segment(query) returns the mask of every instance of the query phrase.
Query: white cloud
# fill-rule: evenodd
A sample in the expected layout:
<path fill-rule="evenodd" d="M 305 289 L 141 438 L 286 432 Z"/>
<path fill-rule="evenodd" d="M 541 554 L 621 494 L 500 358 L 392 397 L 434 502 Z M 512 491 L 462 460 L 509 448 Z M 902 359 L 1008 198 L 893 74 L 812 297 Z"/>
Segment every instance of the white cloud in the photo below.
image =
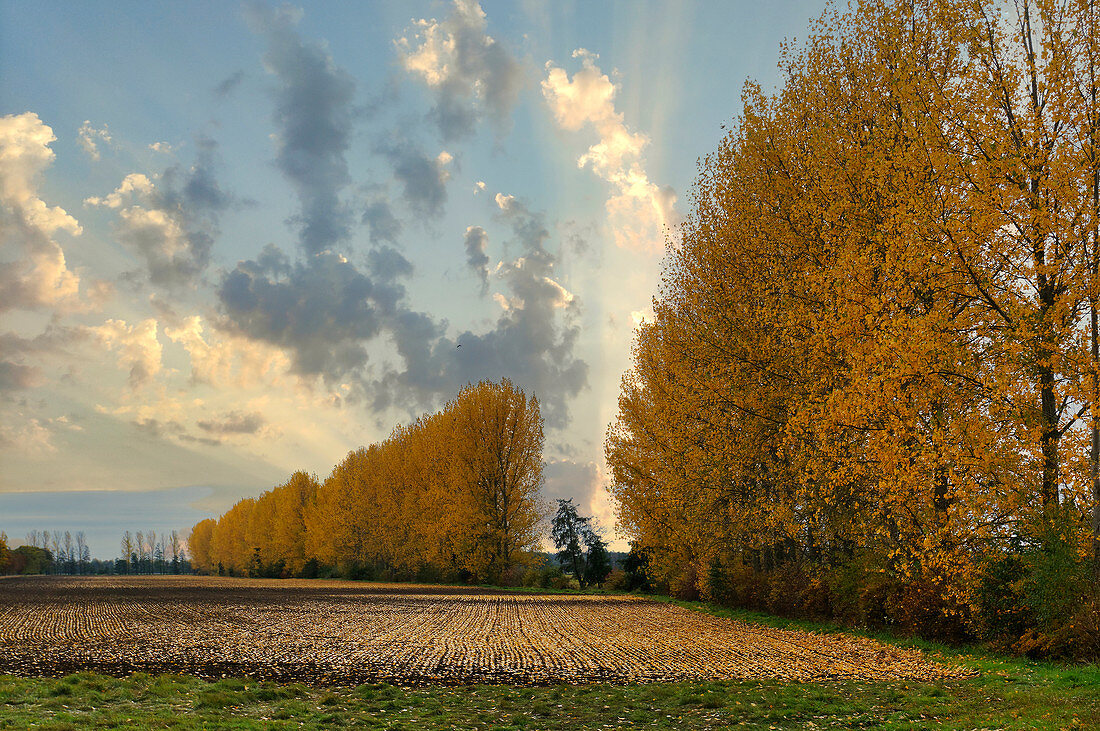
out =
<path fill-rule="evenodd" d="M 201 231 L 189 230 L 183 205 L 171 195 L 165 195 L 149 177 L 140 173 L 129 173 L 113 192 L 103 197 L 94 196 L 84 199 L 84 205 L 108 208 L 119 212 L 115 232 L 120 242 L 143 259 L 152 282 L 172 286 L 191 282 L 205 268 L 213 238 Z"/>
<path fill-rule="evenodd" d="M 0 201 L 22 217 L 26 224 L 47 235 L 63 230 L 78 236 L 82 230 L 77 220 L 59 207 L 50 207 L 37 196 L 37 178 L 56 158 L 49 144 L 57 139 L 51 128 L 43 123 L 35 113 L 28 112 L 20 115 L 10 115 L 0 118 Z"/>
<path fill-rule="evenodd" d="M 582 67 L 571 79 L 566 71 L 547 62 L 547 75 L 542 84 L 543 95 L 559 127 L 567 131 L 576 132 L 586 128 L 594 129 L 599 139 L 577 160 L 578 168 L 589 168 L 600 178 L 610 183 L 614 192 L 605 205 L 609 221 L 617 246 L 647 250 L 663 247 L 665 236 L 677 223 L 674 208 L 676 197 L 669 187 L 662 188 L 650 181 L 644 167 L 643 151 L 650 141 L 644 134 L 632 132 L 625 123 L 623 114 L 615 109 L 615 98 L 618 88 L 596 64 L 597 56 L 580 48 L 572 56 L 582 59 Z"/>
<path fill-rule="evenodd" d="M 56 156 L 49 146 L 56 138 L 51 128 L 43 123 L 34 112 L 27 113 L 0 117 L 0 238 L 4 243 L 5 254 L 15 253 L 16 259 L 5 258 L 0 264 L 0 310 L 51 307 L 55 309 L 79 309 L 82 305 L 79 299 L 80 276 L 68 268 L 63 249 L 52 237 L 62 231 L 74 236 L 82 234 L 80 223 L 60 206 L 50 206 L 38 196 L 37 180 Z"/>
<path fill-rule="evenodd" d="M 129 384 L 134 388 L 144 385 L 150 381 L 160 372 L 162 365 L 162 346 L 157 337 L 158 324 L 155 318 L 148 318 L 132 326 L 122 320 L 110 319 L 102 326 L 87 328 L 104 346 L 118 353 L 119 366 L 129 369 Z"/>
<path fill-rule="evenodd" d="M 476 0 L 454 0 L 452 15 L 442 21 L 421 19 L 415 20 L 403 36 L 394 41 L 400 61 L 405 70 L 425 83 L 433 93 L 435 104 L 430 115 L 445 139 L 455 139 L 471 134 L 477 121 L 485 112 L 499 130 L 506 128 L 524 78 L 520 64 L 503 46 L 487 34 L 486 15 Z"/>
<path fill-rule="evenodd" d="M 210 384 L 215 387 L 246 388 L 261 384 L 272 385 L 278 383 L 289 370 L 292 364 L 288 355 L 278 348 L 245 337 L 213 331 L 208 332 L 200 315 L 187 317 L 178 328 L 165 328 L 165 336 L 183 346 L 191 359 L 191 381 Z"/>
<path fill-rule="evenodd" d="M 522 310 L 524 307 L 524 302 L 522 298 L 515 297 L 510 298 L 499 292 L 494 292 L 491 298 L 500 306 L 503 311 L 508 312 L 514 310 Z"/>
<path fill-rule="evenodd" d="M 106 207 L 113 209 L 118 209 L 126 203 L 131 201 L 147 203 L 152 197 L 156 187 L 148 177 L 140 173 L 132 173 L 127 175 L 117 189 L 105 197 L 90 197 L 85 199 L 85 205 Z"/>
<path fill-rule="evenodd" d="M 78 131 L 78 140 L 81 146 L 92 160 L 100 160 L 100 155 L 97 143 L 101 142 L 109 145 L 113 141 L 106 124 L 100 129 L 93 128 L 89 120 L 85 120 Z"/>
<path fill-rule="evenodd" d="M 566 308 L 573 303 L 575 296 L 558 282 L 548 277 L 542 277 L 543 282 L 556 293 L 556 297 L 551 298 L 552 307 L 557 308 Z"/>

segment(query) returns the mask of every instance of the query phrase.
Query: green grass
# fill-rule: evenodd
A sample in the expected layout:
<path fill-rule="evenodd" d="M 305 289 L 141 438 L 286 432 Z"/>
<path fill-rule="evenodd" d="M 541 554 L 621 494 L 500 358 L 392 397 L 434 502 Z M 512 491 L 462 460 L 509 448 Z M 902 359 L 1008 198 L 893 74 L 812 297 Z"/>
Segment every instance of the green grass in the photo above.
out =
<path fill-rule="evenodd" d="M 265 683 L 233 678 L 213 682 L 185 676 L 135 674 L 122 680 L 86 672 L 52 680 L 0 676 L 0 728 L 76 729 L 91 728 L 239 729 L 332 728 L 441 729 L 455 727 L 485 729 L 662 728 L 698 729 L 732 726 L 767 729 L 822 728 L 1095 728 L 1100 727 L 1100 666 L 1062 667 L 987 656 L 965 661 L 983 672 L 977 677 L 939 683 L 877 683 L 861 682 L 789 683 L 770 681 L 664 683 L 641 685 L 602 684 L 529 688 L 502 686 L 402 688 L 384 684 L 323 688 Z"/>

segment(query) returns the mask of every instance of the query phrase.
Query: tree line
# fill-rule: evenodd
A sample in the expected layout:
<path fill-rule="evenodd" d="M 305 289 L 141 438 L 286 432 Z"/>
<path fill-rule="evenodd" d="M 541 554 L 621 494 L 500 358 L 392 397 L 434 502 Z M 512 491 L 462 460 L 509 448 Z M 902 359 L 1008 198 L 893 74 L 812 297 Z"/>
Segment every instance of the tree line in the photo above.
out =
<path fill-rule="evenodd" d="M 338 575 L 347 577 L 501 582 L 530 562 L 540 536 L 540 525 L 548 511 L 541 502 L 543 430 L 538 401 L 506 380 L 467 386 L 440 410 L 394 429 L 387 439 L 349 453 L 322 482 L 302 471 L 258 497 L 241 500 L 219 518 L 200 521 L 192 530 L 188 542 L 196 569 L 206 573 L 257 576 L 299 576 Z"/>
<path fill-rule="evenodd" d="M 669 249 L 652 321 L 640 325 L 606 448 L 621 527 L 647 555 L 652 573 L 674 592 L 792 614 L 824 615 L 946 638 L 989 638 L 1035 654 L 1100 654 L 1100 401 L 1098 303 L 1100 296 L 1100 103 L 1100 10 L 1090 1 L 989 3 L 972 0 L 865 0 L 847 12 L 827 11 L 804 46 L 784 49 L 785 81 L 774 95 L 747 83 L 742 116 L 714 153 L 702 160 L 680 246 Z"/>
<path fill-rule="evenodd" d="M 121 555 L 115 559 L 93 558 L 84 532 L 32 530 L 26 534 L 25 544 L 11 548 L 7 534 L 0 530 L 0 574 L 65 574 L 74 575 L 97 574 L 183 574 L 192 573 L 184 541 L 180 533 L 175 530 L 157 535 L 156 531 L 125 532 L 120 543 Z"/>

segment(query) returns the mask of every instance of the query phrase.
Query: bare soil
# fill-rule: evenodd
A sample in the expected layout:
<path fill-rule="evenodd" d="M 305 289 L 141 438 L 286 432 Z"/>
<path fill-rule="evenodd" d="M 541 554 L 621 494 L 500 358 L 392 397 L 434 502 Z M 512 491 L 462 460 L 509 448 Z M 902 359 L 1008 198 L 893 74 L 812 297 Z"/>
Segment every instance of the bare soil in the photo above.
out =
<path fill-rule="evenodd" d="M 916 650 L 888 646 L 865 638 L 777 629 L 710 616 L 638 597 L 522 594 L 473 588 L 332 581 L 139 576 L 135 577 L 24 577 L 0 583 L 0 673 L 42 677 L 90 669 L 111 674 L 176 672 L 210 678 L 233 676 L 314 684 L 385 682 L 402 685 L 475 683 L 541 684 L 777 678 L 802 681 L 833 679 L 929 681 L 971 674 L 967 671 L 933 663 Z"/>

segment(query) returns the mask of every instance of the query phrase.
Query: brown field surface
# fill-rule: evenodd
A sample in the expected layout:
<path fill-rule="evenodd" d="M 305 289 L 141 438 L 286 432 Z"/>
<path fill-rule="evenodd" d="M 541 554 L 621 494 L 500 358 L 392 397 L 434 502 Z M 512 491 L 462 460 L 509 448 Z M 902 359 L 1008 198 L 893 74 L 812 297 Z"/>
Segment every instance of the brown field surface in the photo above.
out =
<path fill-rule="evenodd" d="M 526 684 L 752 678 L 816 679 L 931 680 L 969 673 L 930 662 L 919 652 L 847 635 L 822 635 L 742 623 L 636 597 L 516 593 L 470 588 L 312 580 L 261 580 L 208 577 L 23 577 L 0 581 L 0 674 L 55 675 L 87 668 L 120 675 L 134 671 L 187 673 L 206 677 L 247 676 L 273 680 L 347 684 L 380 681 L 401 684 L 488 682 Z"/>

